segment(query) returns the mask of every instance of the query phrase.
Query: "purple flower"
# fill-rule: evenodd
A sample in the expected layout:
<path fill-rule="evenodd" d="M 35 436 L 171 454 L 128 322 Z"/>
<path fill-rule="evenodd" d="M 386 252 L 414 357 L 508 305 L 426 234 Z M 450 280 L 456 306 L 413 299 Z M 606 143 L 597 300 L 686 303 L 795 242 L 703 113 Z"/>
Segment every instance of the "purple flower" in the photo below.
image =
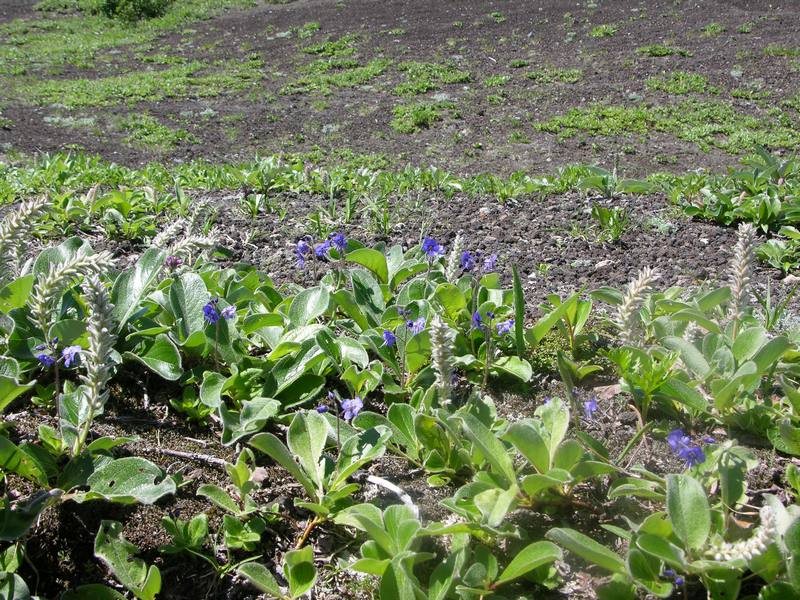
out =
<path fill-rule="evenodd" d="M 670 432 L 666 439 L 672 451 L 685 461 L 687 468 L 695 466 L 704 462 L 706 457 L 702 449 L 699 445 L 695 446 L 691 445 L 691 438 L 684 433 L 682 429 L 677 429 Z"/>
<path fill-rule="evenodd" d="M 478 311 L 475 311 L 472 316 L 472 327 L 475 329 L 483 329 L 483 321 L 482 317 Z"/>
<path fill-rule="evenodd" d="M 438 243 L 435 239 L 429 237 L 425 237 L 422 244 L 422 249 L 424 253 L 428 256 L 429 260 L 434 260 L 445 253 L 445 248 Z"/>
<path fill-rule="evenodd" d="M 406 322 L 407 327 L 410 331 L 412 336 L 421 333 L 425 329 L 426 321 L 425 317 L 421 317 L 415 320 L 410 320 Z"/>
<path fill-rule="evenodd" d="M 712 444 L 716 443 L 716 439 L 714 437 L 710 436 L 706 436 L 702 438 L 702 441 L 706 444 Z"/>
<path fill-rule="evenodd" d="M 182 265 L 184 260 L 177 256 L 171 255 L 166 258 L 165 263 L 166 267 L 171 270 L 175 270 Z"/>
<path fill-rule="evenodd" d="M 396 337 L 392 331 L 388 330 L 384 330 L 383 335 L 384 345 L 390 348 L 394 346 L 396 342 Z"/>
<path fill-rule="evenodd" d="M 55 363 L 55 359 L 43 352 L 36 355 L 37 360 L 45 367 L 48 368 L 52 367 Z"/>
<path fill-rule="evenodd" d="M 301 239 L 301 240 L 297 242 L 296 251 L 296 255 L 298 263 L 298 268 L 304 268 L 306 259 L 312 251 L 312 247 L 305 239 Z"/>
<path fill-rule="evenodd" d="M 675 585 L 679 586 L 683 585 L 685 581 L 683 577 L 679 575 L 672 569 L 665 569 L 662 573 L 662 578 L 666 578 L 674 580 Z"/>
<path fill-rule="evenodd" d="M 411 310 L 409 309 L 405 309 L 399 306 L 397 308 L 398 315 L 402 317 L 407 316 L 411 314 Z"/>
<path fill-rule="evenodd" d="M 347 242 L 346 238 L 343 234 L 336 232 L 329 235 L 332 244 L 337 250 L 341 254 L 346 248 Z"/>
<path fill-rule="evenodd" d="M 686 467 L 692 467 L 702 463 L 705 461 L 705 455 L 700 446 L 687 446 L 678 451 L 678 456 L 686 461 Z"/>
<path fill-rule="evenodd" d="M 221 314 L 222 318 L 229 320 L 235 317 L 236 313 L 236 308 L 233 304 L 222 309 Z"/>
<path fill-rule="evenodd" d="M 363 408 L 363 401 L 357 396 L 351 399 L 342 400 L 341 405 L 343 412 L 343 418 L 347 421 L 351 420 L 356 417 Z"/>
<path fill-rule="evenodd" d="M 317 245 L 314 250 L 315 254 L 317 258 L 324 258 L 327 252 L 331 247 L 331 240 L 326 240 L 322 243 Z"/>
<path fill-rule="evenodd" d="M 666 438 L 671 450 L 676 453 L 681 447 L 688 445 L 691 441 L 689 437 L 684 434 L 683 430 L 677 429 L 670 432 Z"/>
<path fill-rule="evenodd" d="M 468 251 L 464 251 L 460 258 L 460 265 L 462 269 L 466 272 L 472 271 L 476 265 L 476 258 L 473 254 Z"/>
<path fill-rule="evenodd" d="M 596 398 L 592 398 L 583 402 L 584 406 L 584 414 L 587 420 L 593 420 L 594 414 L 598 409 L 598 404 Z"/>
<path fill-rule="evenodd" d="M 676 576 L 674 580 L 675 585 L 677 586 L 681 586 L 683 585 L 685 581 L 683 577 L 681 576 Z"/>
<path fill-rule="evenodd" d="M 510 320 L 503 321 L 496 324 L 497 332 L 498 336 L 502 336 L 510 333 L 514 327 L 515 323 L 515 319 L 508 319 Z"/>
<path fill-rule="evenodd" d="M 318 413 L 323 414 L 328 412 L 329 408 L 325 405 L 320 405 L 316 407 L 317 414 Z"/>
<path fill-rule="evenodd" d="M 64 366 L 68 368 L 72 366 L 76 361 L 82 350 L 82 347 L 77 345 L 65 347 L 62 351 L 62 356 L 64 360 Z"/>
<path fill-rule="evenodd" d="M 203 311 L 205 320 L 210 324 L 216 324 L 219 320 L 220 316 L 217 310 L 215 301 L 211 300 L 203 307 Z"/>
<path fill-rule="evenodd" d="M 483 268 L 483 272 L 486 273 L 492 272 L 495 268 L 497 260 L 497 254 L 493 254 L 489 256 L 484 260 Z"/>

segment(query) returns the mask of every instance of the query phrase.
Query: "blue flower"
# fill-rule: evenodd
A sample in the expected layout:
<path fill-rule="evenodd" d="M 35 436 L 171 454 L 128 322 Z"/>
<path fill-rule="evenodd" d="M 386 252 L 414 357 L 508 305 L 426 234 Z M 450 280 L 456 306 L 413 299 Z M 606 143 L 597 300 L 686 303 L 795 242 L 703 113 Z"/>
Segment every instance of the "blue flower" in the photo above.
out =
<path fill-rule="evenodd" d="M 698 446 L 687 446 L 678 451 L 678 456 L 686 461 L 686 467 L 692 467 L 702 463 L 705 461 L 705 455 L 702 449 Z"/>
<path fill-rule="evenodd" d="M 406 324 L 411 333 L 411 335 L 415 335 L 421 333 L 425 329 L 426 321 L 425 317 L 421 317 L 415 320 L 409 320 Z"/>
<path fill-rule="evenodd" d="M 428 256 L 429 260 L 433 260 L 445 254 L 445 248 L 438 243 L 435 239 L 429 237 L 425 237 L 422 244 L 422 249 L 424 253 Z"/>
<path fill-rule="evenodd" d="M 236 308 L 233 304 L 222 309 L 221 314 L 222 318 L 229 320 L 235 317 L 236 313 Z"/>
<path fill-rule="evenodd" d="M 403 316 L 407 316 L 411 314 L 411 313 L 410 309 L 405 309 L 399 306 L 397 308 L 398 315 L 402 317 Z"/>
<path fill-rule="evenodd" d="M 472 327 L 475 329 L 483 329 L 483 321 L 482 317 L 478 311 L 475 311 L 472 316 Z"/>
<path fill-rule="evenodd" d="M 488 273 L 494 271 L 497 260 L 497 254 L 493 254 L 489 256 L 484 260 L 483 268 L 483 272 Z"/>
<path fill-rule="evenodd" d="M 332 244 L 337 250 L 341 254 L 346 248 L 347 242 L 346 238 L 343 234 L 336 232 L 329 235 Z"/>
<path fill-rule="evenodd" d="M 674 452 L 676 452 L 682 447 L 689 444 L 691 440 L 681 429 L 677 429 L 670 432 L 666 438 L 671 450 Z"/>
<path fill-rule="evenodd" d="M 36 355 L 37 360 L 45 367 L 48 368 L 52 367 L 55 363 L 55 359 L 48 355 L 42 352 Z"/>
<path fill-rule="evenodd" d="M 395 345 L 396 341 L 396 337 L 392 331 L 388 330 L 384 330 L 383 335 L 384 345 L 391 348 Z"/>
<path fill-rule="evenodd" d="M 500 322 L 496 324 L 497 332 L 498 336 L 502 336 L 507 334 L 511 332 L 515 325 L 515 321 L 513 318 L 508 320 Z"/>
<path fill-rule="evenodd" d="M 206 321 L 210 324 L 216 324 L 219 320 L 220 316 L 217 310 L 216 306 L 216 302 L 212 300 L 207 303 L 203 308 L 204 317 Z"/>
<path fill-rule="evenodd" d="M 331 247 L 331 240 L 326 240 L 322 243 L 317 245 L 314 250 L 315 254 L 317 258 L 324 258 L 327 252 Z"/>
<path fill-rule="evenodd" d="M 682 429 L 677 429 L 670 432 L 666 439 L 672 451 L 685 461 L 687 467 L 692 467 L 704 462 L 706 457 L 702 449 L 699 445 L 695 446 L 691 445 L 691 438 L 684 433 Z"/>
<path fill-rule="evenodd" d="M 68 368 L 72 366 L 76 361 L 82 350 L 83 347 L 76 345 L 66 347 L 62 351 L 62 356 L 64 360 L 64 366 Z"/>
<path fill-rule="evenodd" d="M 681 586 L 683 585 L 685 581 L 683 577 L 681 576 L 676 576 L 674 580 L 675 585 L 677 586 Z"/>
<path fill-rule="evenodd" d="M 584 406 L 584 414 L 587 420 L 593 420 L 594 414 L 598 409 L 598 404 L 596 398 L 592 398 L 583 402 Z"/>
<path fill-rule="evenodd" d="M 321 414 L 326 413 L 327 413 L 329 409 L 328 406 L 324 405 L 320 405 L 316 407 L 316 411 Z"/>
<path fill-rule="evenodd" d="M 351 420 L 356 417 L 363 408 L 363 401 L 357 396 L 351 399 L 342 400 L 341 405 L 343 412 L 343 418 L 347 421 Z"/>
<path fill-rule="evenodd" d="M 476 265 L 476 258 L 473 254 L 468 251 L 464 251 L 460 258 L 460 265 L 462 269 L 466 272 L 472 271 Z"/>
<path fill-rule="evenodd" d="M 303 268 L 305 265 L 306 259 L 312 251 L 312 247 L 306 240 L 302 239 L 297 243 L 296 250 L 296 254 L 298 263 L 298 267 Z"/>

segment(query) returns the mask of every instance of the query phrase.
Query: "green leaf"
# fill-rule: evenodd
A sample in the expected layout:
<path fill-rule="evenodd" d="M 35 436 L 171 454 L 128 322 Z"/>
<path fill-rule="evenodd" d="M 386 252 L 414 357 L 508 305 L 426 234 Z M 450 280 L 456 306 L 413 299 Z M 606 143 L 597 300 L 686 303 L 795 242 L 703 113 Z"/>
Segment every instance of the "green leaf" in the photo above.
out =
<path fill-rule="evenodd" d="M 379 591 L 381 600 L 413 600 L 417 597 L 415 591 L 415 585 L 403 562 L 405 557 L 402 555 L 394 558 L 387 567 L 382 578 L 381 578 Z"/>
<path fill-rule="evenodd" d="M 212 408 L 218 408 L 222 402 L 221 393 L 224 386 L 228 379 L 220 373 L 209 371 L 205 371 L 200 389 L 200 399 L 203 404 Z"/>
<path fill-rule="evenodd" d="M 0 572 L 0 597 L 4 600 L 31 600 L 30 590 L 25 582 L 21 577 L 14 573 Z"/>
<path fill-rule="evenodd" d="M 500 575 L 494 584 L 499 585 L 517 578 L 542 565 L 550 563 L 562 559 L 562 552 L 556 545 L 551 542 L 545 541 L 539 541 L 531 544 L 515 555 L 513 559 L 507 566 Z"/>
<path fill-rule="evenodd" d="M 122 524 L 115 521 L 103 520 L 96 536 L 94 547 L 95 555 L 106 564 L 123 586 L 131 591 L 142 600 L 154 600 L 161 587 L 160 573 L 155 565 L 148 567 L 144 561 L 134 556 L 139 551 L 135 546 L 126 540 L 122 533 Z"/>
<path fill-rule="evenodd" d="M 456 285 L 449 283 L 442 283 L 437 286 L 434 296 L 444 309 L 447 317 L 453 320 L 457 320 L 459 315 L 467 306 L 467 299 L 462 290 Z"/>
<path fill-rule="evenodd" d="M 291 595 L 295 598 L 299 597 L 312 589 L 317 578 L 317 573 L 314 564 L 314 555 L 313 550 L 309 545 L 304 548 L 287 552 L 284 558 L 284 573 L 289 585 Z"/>
<path fill-rule="evenodd" d="M 657 597 L 662 598 L 666 598 L 670 596 L 673 588 L 672 584 L 661 580 L 659 572 L 654 567 L 651 563 L 651 559 L 637 549 L 632 549 L 628 551 L 627 561 L 629 571 L 638 584 Z"/>
<path fill-rule="evenodd" d="M 113 589 L 101 584 L 89 584 L 82 585 L 75 589 L 65 592 L 60 596 L 60 600 L 126 600 L 125 596 Z"/>
<path fill-rule="evenodd" d="M 281 408 L 281 404 L 277 399 L 256 397 L 252 400 L 244 401 L 241 410 L 237 412 L 228 410 L 225 404 L 220 404 L 218 410 L 223 426 L 222 443 L 227 446 L 232 444 L 246 436 L 259 432 L 270 419 L 277 415 Z"/>
<path fill-rule="evenodd" d="M 662 561 L 671 567 L 682 571 L 686 569 L 686 562 L 685 555 L 682 549 L 662 537 L 647 533 L 643 533 L 638 536 L 636 540 L 636 544 L 638 548 L 651 556 Z"/>
<path fill-rule="evenodd" d="M 276 598 L 283 598 L 283 593 L 275 578 L 266 566 L 262 564 L 254 562 L 248 562 L 241 565 L 237 568 L 237 573 L 246 579 L 253 585 L 261 591 L 271 595 Z"/>
<path fill-rule="evenodd" d="M 21 450 L 4 436 L 0 436 L 0 471 L 8 472 L 12 472 L 38 484 L 43 487 L 48 487 L 48 479 L 47 475 L 33 458 Z"/>
<path fill-rule="evenodd" d="M 33 275 L 37 278 L 47 274 L 51 265 L 55 265 L 60 264 L 79 256 L 86 256 L 94 253 L 90 243 L 77 236 L 73 236 L 62 242 L 59 246 L 45 249 L 39 254 L 34 262 L 32 270 Z"/>
<path fill-rule="evenodd" d="M 84 494 L 77 495 L 75 500 L 81 502 L 88 500 L 101 499 L 126 504 L 138 503 L 145 504 L 152 504 L 165 495 L 174 494 L 176 490 L 176 485 L 172 477 L 166 476 L 159 467 L 144 458 L 136 457 L 126 457 L 114 460 L 96 471 L 88 478 L 89 491 Z"/>
<path fill-rule="evenodd" d="M 386 258 L 382 252 L 369 248 L 359 248 L 347 254 L 345 260 L 356 263 L 361 265 L 368 269 L 376 275 L 381 283 L 388 284 L 389 280 L 388 268 Z"/>
<path fill-rule="evenodd" d="M 532 346 L 536 346 L 547 334 L 564 316 L 567 312 L 571 310 L 579 298 L 579 293 L 575 293 L 565 300 L 564 302 L 542 317 L 535 323 L 533 327 L 526 331 L 525 336 L 528 342 Z"/>
<path fill-rule="evenodd" d="M 330 302 L 330 294 L 327 288 L 323 287 L 313 287 L 304 290 L 297 294 L 292 301 L 288 313 L 289 318 L 292 324 L 296 326 L 307 325 L 325 313 Z"/>
<path fill-rule="evenodd" d="M 664 345 L 669 349 L 679 352 L 684 364 L 694 373 L 703 379 L 707 377 L 711 371 L 711 368 L 700 350 L 690 342 L 682 338 L 676 337 L 666 337 L 663 341 Z"/>
<path fill-rule="evenodd" d="M 237 515 L 241 512 L 240 508 L 234 499 L 224 490 L 218 486 L 213 484 L 204 484 L 197 489 L 197 495 L 205 497 L 213 503 L 227 512 L 233 515 Z"/>
<path fill-rule="evenodd" d="M 492 371 L 507 374 L 515 377 L 524 382 L 530 381 L 533 373 L 532 367 L 528 361 L 517 356 L 503 356 L 492 362 L 491 367 Z"/>
<path fill-rule="evenodd" d="M 22 308 L 27 302 L 30 297 L 35 279 L 33 274 L 28 274 L 14 280 L 0 288 L 0 311 L 7 313 L 14 309 Z"/>
<path fill-rule="evenodd" d="M 711 514 L 706 492 L 701 484 L 691 476 L 679 474 L 671 474 L 666 477 L 667 488 L 666 501 L 668 514 L 672 523 L 674 532 L 683 543 L 684 548 L 697 550 L 703 547 L 708 537 L 711 527 Z"/>
<path fill-rule="evenodd" d="M 462 421 L 463 429 L 467 435 L 480 451 L 484 459 L 492 468 L 495 473 L 505 478 L 506 486 L 516 481 L 516 475 L 511 457 L 508 451 L 491 430 L 490 430 L 473 415 L 466 413 L 455 417 Z"/>
<path fill-rule="evenodd" d="M 503 435 L 503 439 L 511 443 L 528 461 L 539 473 L 545 473 L 550 470 L 551 465 L 549 447 L 539 427 L 529 420 L 513 422 Z"/>
<path fill-rule="evenodd" d="M 26 501 L 15 502 L 9 508 L 7 499 L 0 500 L 0 541 L 14 541 L 26 534 L 34 522 L 44 509 L 60 500 L 64 492 L 59 489 L 53 490 L 36 492 Z"/>
<path fill-rule="evenodd" d="M 151 247 L 144 252 L 133 267 L 120 274 L 114 282 L 111 292 L 111 301 L 114 306 L 112 314 L 115 321 L 118 325 L 116 330 L 121 331 L 130 318 L 138 311 L 145 296 L 156 281 L 166 258 L 166 252 L 160 248 Z"/>
<path fill-rule="evenodd" d="M 142 350 L 135 352 L 123 352 L 123 358 L 131 359 L 144 365 L 165 379 L 172 381 L 179 379 L 183 373 L 180 353 L 168 336 L 161 334 L 151 341 L 146 343 Z"/>
<path fill-rule="evenodd" d="M 26 384 L 21 384 L 14 378 L 4 375 L 0 375 L 0 413 L 14 400 L 22 394 L 30 390 L 36 383 L 36 379 Z"/>
<path fill-rule="evenodd" d="M 200 276 L 192 272 L 186 272 L 173 282 L 169 290 L 169 303 L 176 320 L 176 326 L 180 342 L 183 342 L 196 333 L 204 331 L 205 327 L 203 308 L 209 301 L 209 293 L 205 283 Z"/>
<path fill-rule="evenodd" d="M 309 497 L 317 499 L 317 488 L 311 480 L 300 467 L 287 447 L 274 435 L 270 433 L 262 433 L 254 436 L 248 442 L 251 446 L 266 454 L 288 471 L 304 488 Z"/>
<path fill-rule="evenodd" d="M 327 440 L 328 426 L 324 418 L 315 411 L 303 412 L 296 413 L 290 425 L 287 437 L 287 445 L 289 449 L 297 459 L 303 469 L 321 492 L 323 475 L 321 461 L 321 457 Z"/>
<path fill-rule="evenodd" d="M 545 537 L 585 559 L 613 573 L 626 573 L 626 566 L 624 560 L 617 554 L 589 537 L 572 529 L 564 528 L 553 528 L 548 531 Z"/>

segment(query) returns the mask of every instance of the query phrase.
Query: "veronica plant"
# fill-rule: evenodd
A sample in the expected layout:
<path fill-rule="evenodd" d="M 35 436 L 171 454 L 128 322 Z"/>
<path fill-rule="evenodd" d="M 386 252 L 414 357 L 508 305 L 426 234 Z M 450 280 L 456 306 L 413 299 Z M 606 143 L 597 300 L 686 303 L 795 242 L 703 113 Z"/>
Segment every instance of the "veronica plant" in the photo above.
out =
<path fill-rule="evenodd" d="M 296 500 L 296 505 L 314 513 L 297 542 L 297 548 L 302 547 L 317 526 L 329 519 L 351 502 L 352 494 L 359 489 L 359 484 L 348 482 L 351 476 L 370 462 L 382 456 L 391 433 L 387 428 L 380 426 L 361 432 L 354 431 L 348 424 L 332 424 L 326 417 L 336 418 L 313 410 L 296 412 L 289 427 L 285 444 L 272 433 L 260 433 L 250 439 L 249 444 L 270 457 L 292 474 L 303 487 L 309 501 Z M 331 437 L 336 433 L 341 434 L 337 456 L 333 457 L 324 453 Z M 353 418 L 360 411 L 360 406 L 352 400 L 342 404 L 343 416 Z"/>

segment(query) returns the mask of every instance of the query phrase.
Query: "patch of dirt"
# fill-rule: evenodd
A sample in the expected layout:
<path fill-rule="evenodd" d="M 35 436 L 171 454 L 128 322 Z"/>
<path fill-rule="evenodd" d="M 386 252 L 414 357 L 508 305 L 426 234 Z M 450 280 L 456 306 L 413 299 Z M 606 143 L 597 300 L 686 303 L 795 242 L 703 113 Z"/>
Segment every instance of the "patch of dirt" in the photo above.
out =
<path fill-rule="evenodd" d="M 796 93 L 800 80 L 800 69 L 790 67 L 790 58 L 765 55 L 764 48 L 771 44 L 794 47 L 800 33 L 800 7 L 795 2 L 776 6 L 759 3 L 713 1 L 675 5 L 673 1 L 576 3 L 563 0 L 538 1 L 534 10 L 526 0 L 442 2 L 350 0 L 344 3 L 315 0 L 302 0 L 283 5 L 263 4 L 248 10 L 230 11 L 206 22 L 192 23 L 191 30 L 164 34 L 154 46 L 159 51 L 189 60 L 244 59 L 254 54 L 264 60 L 263 80 L 250 89 L 217 97 L 194 97 L 126 106 L 74 110 L 71 114 L 98 116 L 98 128 L 61 129 L 43 124 L 43 117 L 65 111 L 51 107 L 33 108 L 10 97 L 3 114 L 13 122 L 10 130 L 0 130 L 0 142 L 24 152 L 53 151 L 72 143 L 125 164 L 140 164 L 153 159 L 183 160 L 200 157 L 216 160 L 235 160 L 254 155 L 320 149 L 322 157 L 342 148 L 387 155 L 396 164 L 436 165 L 455 173 L 551 172 L 556 166 L 573 163 L 619 165 L 630 176 L 659 170 L 683 171 L 700 167 L 719 169 L 736 161 L 718 149 L 703 150 L 672 135 L 653 131 L 640 135 L 601 137 L 580 135 L 564 140 L 531 127 L 535 122 L 597 102 L 628 106 L 674 102 L 694 96 L 672 96 L 646 88 L 645 79 L 678 70 L 702 74 L 721 92 L 702 95 L 704 99 L 730 100 L 739 112 L 763 117 L 767 108 Z M 304 46 L 350 34 L 358 36 L 356 58 L 363 64 L 377 57 L 391 61 L 386 73 L 361 86 L 331 89 L 330 93 L 282 94 L 280 89 L 302 75 L 302 68 L 317 57 L 303 53 Z M 188 128 L 200 144 L 184 144 L 166 153 L 126 146 L 122 141 L 126 134 L 111 127 L 112 118 L 130 112 L 146 112 L 173 126 Z M 405 60 L 451 64 L 472 74 L 470 83 L 448 84 L 416 97 L 398 97 L 393 90 L 406 76 L 397 66 Z M 458 118 L 449 117 L 413 135 L 397 133 L 389 126 L 396 105 L 421 100 L 454 102 Z M 125 48 L 91 69 L 68 69 L 73 78 L 154 68 L 136 58 L 137 48 Z M 581 70 L 582 77 L 577 83 L 538 83 L 525 77 L 528 72 L 547 67 Z M 635 52 L 641 45 L 664 44 L 689 50 L 693 56 L 648 57 Z M 770 92 L 769 105 L 730 96 L 731 89 L 746 87 Z M 599 24 L 614 24 L 618 30 L 612 37 L 594 38 L 589 31 Z M 291 32 L 309 22 L 319 23 L 320 31 L 306 40 Z M 726 30 L 715 36 L 704 36 L 701 30 L 713 20 Z M 484 83 L 489 77 L 508 76 L 509 81 L 495 88 Z M 739 33 L 739 26 L 752 23 L 751 33 Z M 526 66 L 513 68 L 513 61 L 528 61 Z"/>

